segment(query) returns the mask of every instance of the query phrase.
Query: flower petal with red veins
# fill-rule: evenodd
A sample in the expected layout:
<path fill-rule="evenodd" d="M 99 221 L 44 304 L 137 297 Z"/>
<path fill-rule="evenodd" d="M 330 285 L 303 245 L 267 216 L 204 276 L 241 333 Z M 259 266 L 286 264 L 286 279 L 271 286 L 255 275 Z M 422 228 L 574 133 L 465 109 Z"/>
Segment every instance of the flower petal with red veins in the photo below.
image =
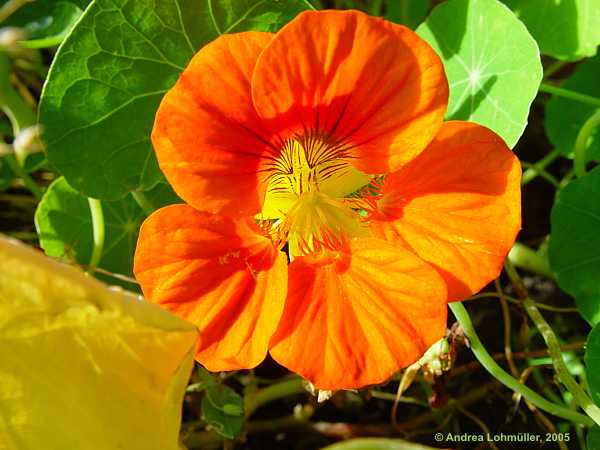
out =
<path fill-rule="evenodd" d="M 317 131 L 331 140 L 351 146 L 355 166 L 366 173 L 382 173 L 397 169 L 417 155 L 434 137 L 441 125 L 447 107 L 448 86 L 441 60 L 429 45 L 408 28 L 356 11 L 311 11 L 302 13 L 280 30 L 259 57 L 252 81 L 252 97 L 259 116 L 270 122 L 274 132 L 290 130 L 302 134 L 304 130 Z"/>
<path fill-rule="evenodd" d="M 255 367 L 263 360 L 267 352 L 269 340 L 276 328 L 282 313 L 287 289 L 287 257 L 273 246 L 269 239 L 261 235 L 252 220 L 234 221 L 230 218 L 199 212 L 187 205 L 174 205 L 157 210 L 142 225 L 135 255 L 134 272 L 147 299 L 160 305 L 197 326 L 200 331 L 200 343 L 196 359 L 212 371 L 231 370 Z"/>
<path fill-rule="evenodd" d="M 407 246 L 426 261 L 436 266 L 447 282 L 450 301 L 461 300 L 475 293 L 498 276 L 505 258 L 513 244 L 521 225 L 520 168 L 519 161 L 502 140 L 489 129 L 472 122 L 446 122 L 437 137 L 422 154 L 398 172 L 388 175 L 383 186 L 382 197 L 378 203 L 379 212 L 374 215 L 370 227 L 376 235 Z"/>
<path fill-rule="evenodd" d="M 274 150 L 267 141 L 261 123 L 252 105 L 250 81 L 257 57 L 272 38 L 271 33 L 247 32 L 222 36 L 205 46 L 196 54 L 182 74 L 176 84 L 164 97 L 157 113 L 152 134 L 152 140 L 161 169 L 177 193 L 189 204 L 201 210 L 235 216 L 246 216 L 260 212 L 264 195 L 264 188 L 259 172 Z"/>
<path fill-rule="evenodd" d="M 277 362 L 308 379 L 319 389 L 330 390 L 359 387 L 384 382 L 395 372 L 419 359 L 427 349 L 444 335 L 446 324 L 446 292 L 443 280 L 436 271 L 409 251 L 394 246 L 382 240 L 370 238 L 356 238 L 335 258 L 318 259 L 312 256 L 298 257 L 289 265 L 289 288 L 284 312 L 278 329 L 272 339 L 270 353 Z"/>

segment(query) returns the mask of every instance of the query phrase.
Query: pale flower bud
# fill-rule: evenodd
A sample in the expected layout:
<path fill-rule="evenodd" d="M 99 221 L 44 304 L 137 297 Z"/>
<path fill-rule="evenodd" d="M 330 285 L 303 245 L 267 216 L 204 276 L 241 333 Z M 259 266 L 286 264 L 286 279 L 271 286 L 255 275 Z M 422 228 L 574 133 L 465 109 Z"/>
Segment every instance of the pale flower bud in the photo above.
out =
<path fill-rule="evenodd" d="M 27 156 L 31 154 L 40 152 L 44 150 L 44 145 L 41 140 L 42 126 L 38 124 L 23 129 L 16 135 L 13 144 L 14 152 L 19 162 L 23 164 Z"/>

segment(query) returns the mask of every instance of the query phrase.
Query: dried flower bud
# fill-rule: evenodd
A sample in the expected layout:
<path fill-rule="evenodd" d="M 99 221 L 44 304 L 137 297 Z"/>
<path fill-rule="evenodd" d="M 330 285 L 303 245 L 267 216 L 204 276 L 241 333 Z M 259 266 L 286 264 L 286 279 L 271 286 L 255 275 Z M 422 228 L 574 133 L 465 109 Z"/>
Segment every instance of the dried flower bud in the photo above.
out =
<path fill-rule="evenodd" d="M 9 55 L 13 56 L 20 53 L 24 49 L 20 46 L 19 42 L 27 39 L 27 33 L 23 29 L 15 27 L 5 27 L 0 29 L 0 50 L 6 51 Z"/>

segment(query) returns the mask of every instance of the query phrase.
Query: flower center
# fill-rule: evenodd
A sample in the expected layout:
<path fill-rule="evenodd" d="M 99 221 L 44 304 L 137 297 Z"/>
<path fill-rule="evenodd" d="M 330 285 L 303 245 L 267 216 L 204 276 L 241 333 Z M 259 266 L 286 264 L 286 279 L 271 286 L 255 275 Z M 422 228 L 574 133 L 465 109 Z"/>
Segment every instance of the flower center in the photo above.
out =
<path fill-rule="evenodd" d="M 292 139 L 285 142 L 280 153 L 267 168 L 267 189 L 262 211 L 256 218 L 260 221 L 270 221 L 280 242 L 287 242 L 289 251 L 291 257 L 318 252 L 324 249 L 337 250 L 347 238 L 363 235 L 367 232 L 357 213 L 345 204 L 342 199 L 369 183 L 370 177 L 356 169 L 351 163 L 350 147 L 337 143 L 329 142 L 325 137 L 309 135 Z"/>

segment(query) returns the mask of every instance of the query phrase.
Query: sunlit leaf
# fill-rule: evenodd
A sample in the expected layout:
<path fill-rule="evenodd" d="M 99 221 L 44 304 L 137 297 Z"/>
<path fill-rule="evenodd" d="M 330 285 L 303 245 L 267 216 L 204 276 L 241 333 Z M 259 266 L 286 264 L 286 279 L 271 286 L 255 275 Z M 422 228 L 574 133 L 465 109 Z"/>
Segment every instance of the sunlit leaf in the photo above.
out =
<path fill-rule="evenodd" d="M 47 255 L 75 261 L 85 266 L 90 263 L 93 247 L 92 219 L 88 199 L 70 186 L 62 176 L 53 183 L 46 192 L 36 211 L 36 226 L 41 245 Z M 139 227 L 146 216 L 132 196 L 120 200 L 103 202 L 102 206 L 105 226 L 105 241 L 103 254 L 99 267 L 115 273 L 131 276 L 133 256 L 137 240 Z M 162 183 L 146 194 L 155 208 L 180 202 L 169 186 Z"/>
<path fill-rule="evenodd" d="M 218 433 L 229 439 L 235 438 L 241 431 L 244 421 L 244 406 L 242 397 L 230 388 L 220 384 L 216 384 L 208 387 L 201 403 L 203 415 L 208 423 L 215 427 Z"/>
<path fill-rule="evenodd" d="M 177 450 L 183 395 L 193 362 L 198 332 L 191 326 L 155 305 L 128 294 L 112 290 L 73 267 L 60 264 L 21 244 L 0 237 L 0 423 L 0 448 L 26 450 L 83 450 L 116 449 L 139 450 Z"/>
<path fill-rule="evenodd" d="M 598 107 L 577 101 L 571 100 L 563 97 L 553 96 L 546 106 L 545 125 L 548 136 L 551 141 L 563 154 L 568 155 L 573 153 L 576 139 L 581 128 L 589 117 L 594 114 Z M 574 72 L 561 86 L 562 88 L 588 95 L 593 97 L 600 98 L 600 55 L 581 63 Z M 586 149 L 586 160 L 600 161 L 600 131 L 597 127 L 593 132 Z"/>
<path fill-rule="evenodd" d="M 600 405 L 600 325 L 596 325 L 588 337 L 585 356 L 586 374 L 590 392 L 596 404 Z M 590 447 L 591 450 L 599 447 Z"/>
<path fill-rule="evenodd" d="M 473 121 L 486 126 L 500 135 L 511 148 L 515 145 L 526 126 L 530 105 L 537 93 L 542 76 L 542 69 L 537 44 L 525 27 L 508 8 L 497 0 L 449 0 L 436 7 L 424 23 L 417 29 L 417 33 L 431 44 L 442 58 L 450 85 L 450 97 L 447 118 Z"/>
<path fill-rule="evenodd" d="M 563 60 L 575 60 L 595 55 L 600 41 L 600 3 L 596 0 L 503 0 L 525 24 L 538 43 L 542 53 Z"/>
<path fill-rule="evenodd" d="M 600 245 L 600 170 L 599 166 L 586 175 L 570 183 L 560 191 L 551 214 L 551 230 L 549 246 L 549 256 L 551 268 L 557 275 L 560 287 L 567 292 L 575 297 L 578 307 L 585 318 L 594 325 L 600 322 Z"/>
<path fill-rule="evenodd" d="M 173 84 L 194 53 L 205 44 L 223 33 L 257 30 L 274 31 L 310 4 L 305 0 L 269 2 L 262 0 L 242 0 L 233 2 L 229 0 L 95 0 L 61 47 L 52 66 L 41 101 L 40 118 L 45 126 L 49 160 L 63 173 L 71 186 L 89 196 L 112 200 L 122 197 L 129 191 L 150 189 L 163 179 L 149 142 L 155 112 L 162 97 Z"/>

